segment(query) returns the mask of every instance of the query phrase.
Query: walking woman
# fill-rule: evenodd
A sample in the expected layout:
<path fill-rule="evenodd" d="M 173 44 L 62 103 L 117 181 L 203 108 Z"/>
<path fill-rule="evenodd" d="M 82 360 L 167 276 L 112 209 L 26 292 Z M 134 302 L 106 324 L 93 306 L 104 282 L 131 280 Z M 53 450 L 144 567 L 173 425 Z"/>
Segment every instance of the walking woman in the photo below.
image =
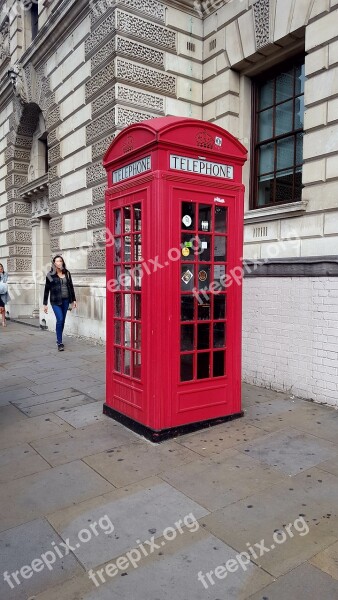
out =
<path fill-rule="evenodd" d="M 0 311 L 2 323 L 2 327 L 6 327 L 5 305 L 10 301 L 10 298 L 7 287 L 8 273 L 6 273 L 2 264 L 0 262 Z"/>
<path fill-rule="evenodd" d="M 57 255 L 53 258 L 51 270 L 47 273 L 44 293 L 43 306 L 44 312 L 48 313 L 48 298 L 50 293 L 50 302 L 56 317 L 56 334 L 58 350 L 63 352 L 64 348 L 62 337 L 67 313 L 70 303 L 75 309 L 77 305 L 74 289 L 70 272 L 67 269 L 62 256 Z"/>

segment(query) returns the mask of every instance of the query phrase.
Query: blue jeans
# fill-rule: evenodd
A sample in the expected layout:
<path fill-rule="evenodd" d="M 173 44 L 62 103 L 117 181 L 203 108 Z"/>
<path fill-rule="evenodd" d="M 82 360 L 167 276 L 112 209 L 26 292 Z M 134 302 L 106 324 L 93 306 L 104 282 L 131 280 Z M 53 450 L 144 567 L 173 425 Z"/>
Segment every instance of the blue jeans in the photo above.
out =
<path fill-rule="evenodd" d="M 67 313 L 68 309 L 70 303 L 68 299 L 62 299 L 62 305 L 58 305 L 52 304 L 52 307 L 56 317 L 56 329 L 57 345 L 62 344 L 62 336 L 64 328 Z"/>

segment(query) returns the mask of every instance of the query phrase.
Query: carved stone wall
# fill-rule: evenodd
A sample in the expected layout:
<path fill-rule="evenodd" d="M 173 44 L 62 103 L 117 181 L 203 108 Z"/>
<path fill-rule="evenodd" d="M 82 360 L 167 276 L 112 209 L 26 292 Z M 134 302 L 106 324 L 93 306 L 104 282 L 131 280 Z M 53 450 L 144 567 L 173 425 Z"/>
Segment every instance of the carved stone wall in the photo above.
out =
<path fill-rule="evenodd" d="M 176 96 L 176 77 L 160 71 L 139 65 L 130 61 L 117 58 L 116 61 L 116 78 L 143 88 L 148 88 L 165 95 Z"/>
<path fill-rule="evenodd" d="M 256 46 L 257 50 L 268 44 L 270 41 L 270 0 L 257 0 L 253 5 Z"/>

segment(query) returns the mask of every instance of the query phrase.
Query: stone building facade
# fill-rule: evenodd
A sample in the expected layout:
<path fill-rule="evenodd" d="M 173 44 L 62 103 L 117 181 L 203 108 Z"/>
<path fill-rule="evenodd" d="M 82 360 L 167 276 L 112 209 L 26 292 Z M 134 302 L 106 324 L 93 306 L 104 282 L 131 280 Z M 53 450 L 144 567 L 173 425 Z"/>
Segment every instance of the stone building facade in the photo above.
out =
<path fill-rule="evenodd" d="M 105 174 L 100 161 L 111 140 L 126 125 L 157 116 L 178 115 L 213 121 L 231 132 L 247 147 L 250 156 L 245 169 L 246 196 L 244 257 L 247 261 L 244 294 L 243 369 L 245 380 L 290 392 L 319 401 L 338 405 L 338 0 L 91 0 L 38 0 L 27 2 L 0 0 L 0 260 L 10 272 L 12 302 L 8 308 L 12 317 L 39 314 L 45 273 L 54 253 L 61 252 L 74 277 L 79 303 L 78 313 L 69 315 L 68 325 L 73 334 L 105 339 L 105 257 L 104 202 Z M 46 321 L 52 327 L 51 314 Z"/>

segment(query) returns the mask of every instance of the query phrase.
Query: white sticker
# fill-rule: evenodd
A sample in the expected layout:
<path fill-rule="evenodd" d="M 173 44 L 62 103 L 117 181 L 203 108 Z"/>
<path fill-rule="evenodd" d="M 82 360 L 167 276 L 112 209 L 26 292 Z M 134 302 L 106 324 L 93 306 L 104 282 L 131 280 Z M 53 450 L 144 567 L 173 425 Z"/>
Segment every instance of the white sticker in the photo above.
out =
<path fill-rule="evenodd" d="M 192 223 L 192 220 L 190 216 L 188 215 L 184 215 L 182 219 L 183 224 L 187 227 L 190 227 Z"/>
<path fill-rule="evenodd" d="M 187 285 L 189 283 L 193 276 L 193 274 L 190 270 L 186 270 L 188 271 L 185 271 L 182 277 L 182 281 Z"/>
<path fill-rule="evenodd" d="M 201 248 L 204 249 L 202 250 L 207 249 L 208 245 L 209 244 L 205 241 L 202 241 L 201 244 Z"/>

